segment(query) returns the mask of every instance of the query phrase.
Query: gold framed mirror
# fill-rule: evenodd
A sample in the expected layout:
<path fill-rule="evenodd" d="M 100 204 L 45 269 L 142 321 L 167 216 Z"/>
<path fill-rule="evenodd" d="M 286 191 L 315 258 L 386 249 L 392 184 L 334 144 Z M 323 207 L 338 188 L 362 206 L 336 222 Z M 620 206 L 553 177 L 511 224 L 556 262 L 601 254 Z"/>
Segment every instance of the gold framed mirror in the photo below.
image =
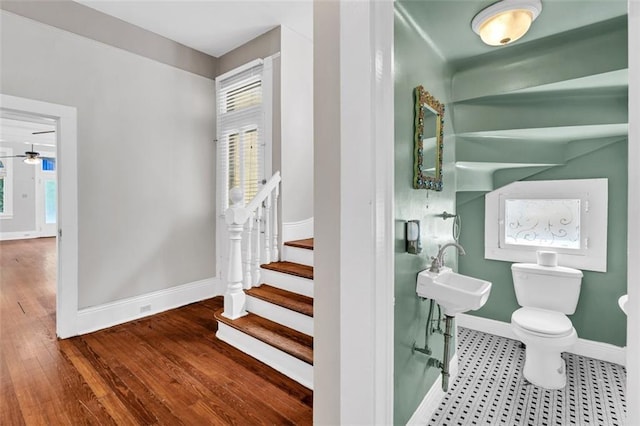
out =
<path fill-rule="evenodd" d="M 413 188 L 418 189 L 430 189 L 441 192 L 443 186 L 442 177 L 443 138 L 444 120 L 444 105 L 434 97 L 420 85 L 414 89 L 415 107 L 414 130 L 414 171 Z"/>

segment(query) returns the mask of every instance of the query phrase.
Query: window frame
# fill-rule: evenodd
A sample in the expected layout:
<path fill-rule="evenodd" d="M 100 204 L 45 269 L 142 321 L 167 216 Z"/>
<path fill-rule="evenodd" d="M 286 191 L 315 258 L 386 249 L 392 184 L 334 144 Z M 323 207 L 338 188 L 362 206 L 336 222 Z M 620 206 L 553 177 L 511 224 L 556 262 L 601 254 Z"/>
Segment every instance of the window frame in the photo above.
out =
<path fill-rule="evenodd" d="M 254 128 L 258 129 L 258 137 L 261 152 L 257 161 L 262 162 L 261 171 L 264 179 L 268 179 L 271 175 L 272 170 L 271 133 L 272 123 L 272 85 L 273 73 L 272 56 L 264 59 L 257 59 L 221 75 L 216 78 L 216 101 L 218 156 L 217 164 L 218 172 L 218 182 L 217 186 L 218 198 L 218 213 L 221 217 L 229 206 L 228 170 L 229 164 L 224 165 L 222 162 L 229 152 L 229 147 L 225 138 L 234 133 L 242 134 Z M 241 87 L 254 83 L 259 80 L 261 81 L 262 100 L 259 105 L 253 105 L 241 110 L 224 112 L 222 106 L 226 106 L 225 95 Z M 221 118 L 222 113 L 241 116 L 250 110 L 255 110 L 262 116 L 255 122 L 244 122 L 234 129 L 222 129 Z M 234 78 L 245 71 L 261 67 L 260 76 L 251 76 L 223 88 L 224 82 Z"/>
<path fill-rule="evenodd" d="M 591 179 L 562 180 L 544 181 L 526 181 L 514 182 L 485 195 L 485 259 L 536 263 L 536 250 L 548 250 L 558 252 L 558 265 L 602 272 L 607 272 L 607 225 L 608 203 L 608 178 Z M 580 249 L 563 248 L 559 247 L 509 244 L 505 242 L 504 222 L 505 218 L 505 203 L 506 199 L 580 199 Z"/>
<path fill-rule="evenodd" d="M 588 244 L 584 236 L 585 231 L 582 226 L 586 218 L 586 210 L 589 205 L 588 198 L 588 194 L 584 193 L 579 194 L 575 193 L 568 194 L 564 193 L 558 193 L 548 197 L 531 196 L 531 194 L 525 193 L 519 194 L 500 194 L 499 199 L 499 230 L 500 236 L 499 243 L 499 247 L 504 249 L 519 250 L 551 250 L 560 253 L 564 253 L 576 255 L 586 255 Z M 507 242 L 505 225 L 506 217 L 506 200 L 567 200 L 569 199 L 578 199 L 580 202 L 579 221 L 580 225 L 580 247 L 576 249 L 553 246 L 536 245 L 514 244 Z"/>

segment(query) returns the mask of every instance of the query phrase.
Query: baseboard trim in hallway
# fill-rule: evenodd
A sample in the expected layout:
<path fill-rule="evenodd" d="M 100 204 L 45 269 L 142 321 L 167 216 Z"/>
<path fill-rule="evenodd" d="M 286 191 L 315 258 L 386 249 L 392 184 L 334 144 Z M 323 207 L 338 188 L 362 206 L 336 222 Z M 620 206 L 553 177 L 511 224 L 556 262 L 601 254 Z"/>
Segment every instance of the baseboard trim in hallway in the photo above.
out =
<path fill-rule="evenodd" d="M 222 294 L 222 285 L 217 278 L 210 278 L 138 296 L 128 298 L 97 306 L 78 310 L 77 335 L 89 333 L 149 316 L 214 297 Z"/>

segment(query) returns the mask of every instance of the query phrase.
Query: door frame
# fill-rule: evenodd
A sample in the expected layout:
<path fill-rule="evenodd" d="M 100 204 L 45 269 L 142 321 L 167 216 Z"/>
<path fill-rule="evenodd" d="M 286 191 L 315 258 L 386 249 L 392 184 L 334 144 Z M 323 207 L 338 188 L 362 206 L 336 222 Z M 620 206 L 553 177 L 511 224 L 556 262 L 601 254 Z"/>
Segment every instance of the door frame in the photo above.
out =
<path fill-rule="evenodd" d="M 0 94 L 0 110 L 21 114 L 42 116 L 56 120 L 57 143 L 56 150 L 56 162 L 58 183 L 57 206 L 58 216 L 57 257 L 56 311 L 56 333 L 59 338 L 67 338 L 77 334 L 78 300 L 78 217 L 77 140 L 77 108 L 4 94 Z"/>

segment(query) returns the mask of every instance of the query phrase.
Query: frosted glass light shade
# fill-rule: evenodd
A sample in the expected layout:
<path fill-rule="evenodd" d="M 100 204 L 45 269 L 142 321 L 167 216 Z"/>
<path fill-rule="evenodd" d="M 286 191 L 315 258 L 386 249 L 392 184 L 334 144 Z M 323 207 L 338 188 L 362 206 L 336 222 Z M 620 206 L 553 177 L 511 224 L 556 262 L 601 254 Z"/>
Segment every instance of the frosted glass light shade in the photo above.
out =
<path fill-rule="evenodd" d="M 475 16 L 472 22 L 472 28 L 481 38 L 484 43 L 493 46 L 499 46 L 511 43 L 519 39 L 526 34 L 531 25 L 532 21 L 536 19 L 542 9 L 541 1 L 537 0 L 505 0 L 496 3 L 483 10 Z"/>
<path fill-rule="evenodd" d="M 40 159 L 38 156 L 29 155 L 22 161 L 26 164 L 33 165 L 37 165 L 39 164 L 41 160 Z"/>

